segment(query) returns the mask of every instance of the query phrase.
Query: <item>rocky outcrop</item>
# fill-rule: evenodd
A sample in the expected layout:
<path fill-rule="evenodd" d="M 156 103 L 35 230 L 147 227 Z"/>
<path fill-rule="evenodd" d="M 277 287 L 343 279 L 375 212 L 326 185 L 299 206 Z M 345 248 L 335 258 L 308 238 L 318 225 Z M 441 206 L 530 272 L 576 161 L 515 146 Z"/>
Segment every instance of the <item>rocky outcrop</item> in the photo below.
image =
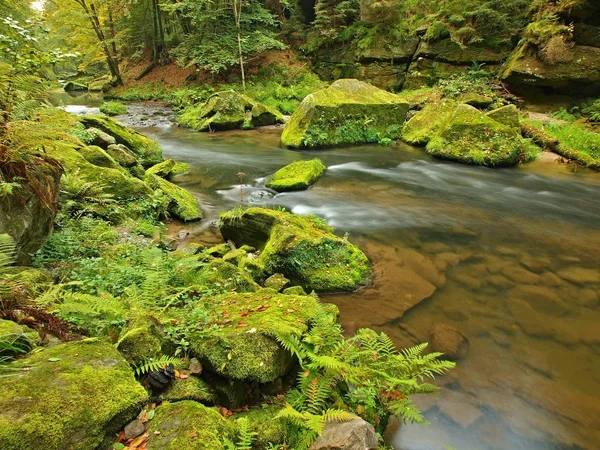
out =
<path fill-rule="evenodd" d="M 363 281 L 371 272 L 369 261 L 361 250 L 346 240 L 333 235 L 331 228 L 321 221 L 285 212 L 261 208 L 250 208 L 241 213 L 235 211 L 222 214 L 220 218 L 220 230 L 226 240 L 231 239 L 238 247 L 247 244 L 261 250 L 257 261 L 264 266 L 265 275 L 281 273 L 294 284 L 302 286 L 306 291 L 352 291 L 358 288 Z"/>
<path fill-rule="evenodd" d="M 311 160 L 294 162 L 280 169 L 269 178 L 265 186 L 279 192 L 305 190 L 317 181 L 326 169 L 326 168 L 319 158 Z"/>
<path fill-rule="evenodd" d="M 409 106 L 407 102 L 394 95 L 361 81 L 349 79 L 336 80 L 329 88 L 308 95 L 291 117 L 285 127 L 281 137 L 282 144 L 288 147 L 299 148 L 307 148 L 378 142 L 384 139 L 396 139 L 400 136 L 401 128 L 406 116 Z"/>
<path fill-rule="evenodd" d="M 178 118 L 179 123 L 198 131 L 218 131 L 236 129 L 250 129 L 262 126 L 284 123 L 283 116 L 277 111 L 242 94 L 232 91 L 222 91 L 212 95 L 206 102 L 186 108 Z"/>
<path fill-rule="evenodd" d="M 106 448 L 117 432 L 135 416 L 148 397 L 143 387 L 135 380 L 132 369 L 111 344 L 93 338 L 81 341 L 63 344 L 37 353 L 26 359 L 11 364 L 16 367 L 28 367 L 28 371 L 16 372 L 15 376 L 4 378 L 0 384 L 0 448 L 15 450 L 38 448 L 53 450 L 68 448 L 75 450 Z"/>

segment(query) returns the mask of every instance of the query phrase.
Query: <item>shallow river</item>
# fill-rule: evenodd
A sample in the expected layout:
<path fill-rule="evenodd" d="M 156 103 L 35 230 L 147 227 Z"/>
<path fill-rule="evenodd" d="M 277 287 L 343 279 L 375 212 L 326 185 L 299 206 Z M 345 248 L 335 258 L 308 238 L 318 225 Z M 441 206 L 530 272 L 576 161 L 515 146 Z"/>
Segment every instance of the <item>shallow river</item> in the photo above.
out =
<path fill-rule="evenodd" d="M 600 449 L 600 173 L 575 169 L 547 158 L 518 169 L 487 169 L 432 160 L 421 150 L 402 145 L 398 147 L 363 146 L 307 152 L 292 151 L 279 148 L 279 129 L 205 134 L 159 124 L 139 130 L 161 143 L 165 156 L 190 163 L 191 171 L 175 180 L 200 198 L 206 218 L 198 224 L 178 226 L 191 231 L 188 240 L 209 243 L 219 239 L 211 224 L 220 211 L 243 203 L 280 205 L 300 214 L 315 214 L 322 217 L 362 248 L 374 263 L 374 285 L 355 294 L 323 296 L 340 307 L 342 324 L 349 333 L 364 326 L 388 333 L 398 345 L 405 346 L 428 340 L 431 327 L 442 322 L 457 328 L 470 340 L 470 353 L 449 375 L 436 381 L 442 388 L 442 397 L 416 399 L 430 425 L 404 425 L 388 436 L 396 450 L 442 450 L 448 445 L 458 450 L 525 449 Z M 321 157 L 329 170 L 309 191 L 273 195 L 262 186 L 263 178 L 293 160 Z M 150 116 L 154 107 L 145 107 Z"/>

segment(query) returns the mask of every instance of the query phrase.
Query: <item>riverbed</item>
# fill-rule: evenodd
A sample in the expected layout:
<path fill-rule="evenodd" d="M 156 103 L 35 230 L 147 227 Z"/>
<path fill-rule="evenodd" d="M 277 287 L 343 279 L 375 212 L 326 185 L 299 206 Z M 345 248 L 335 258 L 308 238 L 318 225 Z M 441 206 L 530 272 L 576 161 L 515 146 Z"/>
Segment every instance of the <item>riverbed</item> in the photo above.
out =
<path fill-rule="evenodd" d="M 135 118 L 122 118 L 162 145 L 164 156 L 189 163 L 190 171 L 174 180 L 199 198 L 206 218 L 197 224 L 173 224 L 170 231 L 189 230 L 187 241 L 211 243 L 220 239 L 214 225 L 220 211 L 244 204 L 281 206 L 299 214 L 314 214 L 321 217 L 365 251 L 373 263 L 375 275 L 372 286 L 353 294 L 321 296 L 323 300 L 339 305 L 341 322 L 348 333 L 367 326 L 386 333 L 401 347 L 428 341 L 431 328 L 440 322 L 457 328 L 470 341 L 470 352 L 449 375 L 435 381 L 442 387 L 441 398 L 425 397 L 416 399 L 430 425 L 403 425 L 390 436 L 390 443 L 397 450 L 443 450 L 446 445 L 461 450 L 524 449 L 600 449 L 600 173 L 558 163 L 551 156 L 515 169 L 488 169 L 438 161 L 413 146 L 357 146 L 315 151 L 292 151 L 279 147 L 280 128 L 212 133 L 198 133 L 171 125 L 168 112 L 158 104 L 134 105 Z M 308 191 L 275 195 L 264 187 L 264 178 L 291 161 L 320 157 L 328 168 L 324 176 Z M 72 101 L 71 111 L 84 113 L 93 101 Z M 139 110 L 149 118 L 140 123 Z"/>

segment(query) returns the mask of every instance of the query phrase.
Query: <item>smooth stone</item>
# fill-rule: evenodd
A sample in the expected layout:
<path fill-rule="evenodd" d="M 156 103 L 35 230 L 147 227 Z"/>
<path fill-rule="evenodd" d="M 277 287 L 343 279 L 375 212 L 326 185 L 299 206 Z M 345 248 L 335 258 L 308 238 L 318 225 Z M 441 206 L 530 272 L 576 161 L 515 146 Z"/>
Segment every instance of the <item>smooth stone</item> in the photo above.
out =
<path fill-rule="evenodd" d="M 546 285 L 546 286 L 555 287 L 562 285 L 564 283 L 561 279 L 561 278 L 551 272 L 544 272 L 544 273 L 540 275 L 540 283 Z"/>
<path fill-rule="evenodd" d="M 541 273 L 547 270 L 551 267 L 551 262 L 550 258 L 546 257 L 534 257 L 530 255 L 523 255 L 520 259 L 521 264 L 526 268 L 533 272 L 537 273 Z"/>
<path fill-rule="evenodd" d="M 569 312 L 571 308 L 561 300 L 559 296 L 549 288 L 545 286 L 529 285 L 520 285 L 510 290 L 509 294 L 511 297 L 524 300 L 532 306 L 538 312 L 554 316 L 563 316 Z"/>
<path fill-rule="evenodd" d="M 310 450 L 375 450 L 378 446 L 378 438 L 373 426 L 362 419 L 358 418 L 347 422 L 328 422 L 325 426 L 321 435 L 310 447 Z"/>
<path fill-rule="evenodd" d="M 514 286 L 514 282 L 513 282 L 504 276 L 499 274 L 494 274 L 496 275 L 491 275 L 486 278 L 486 282 L 491 285 L 497 288 L 504 289 L 508 289 Z"/>
<path fill-rule="evenodd" d="M 462 308 L 454 306 L 443 306 L 442 310 L 445 316 L 451 320 L 456 321 L 464 321 L 468 319 L 468 315 L 464 312 Z"/>
<path fill-rule="evenodd" d="M 145 432 L 146 428 L 143 422 L 139 419 L 135 419 L 126 426 L 124 430 L 124 435 L 123 439 L 126 441 L 130 439 L 133 439 L 141 435 Z"/>
<path fill-rule="evenodd" d="M 499 246 L 495 248 L 495 249 L 498 254 L 510 256 L 517 256 L 521 254 L 521 250 L 518 248 L 511 247 L 505 246 Z"/>
<path fill-rule="evenodd" d="M 566 268 L 560 269 L 557 273 L 558 276 L 566 280 L 576 284 L 586 285 L 589 284 L 596 284 L 600 283 L 600 270 L 589 269 L 577 266 L 571 266 Z"/>
<path fill-rule="evenodd" d="M 432 351 L 443 353 L 443 358 L 455 361 L 461 360 L 467 357 L 469 352 L 469 341 L 458 329 L 446 324 L 437 324 L 430 330 L 430 342 Z"/>
<path fill-rule="evenodd" d="M 590 288 L 583 288 L 579 290 L 578 297 L 578 303 L 583 306 L 593 307 L 597 305 L 599 298 L 598 293 L 594 290 Z"/>
<path fill-rule="evenodd" d="M 501 273 L 516 283 L 521 284 L 538 284 L 540 276 L 523 268 L 518 266 L 512 266 L 510 267 L 506 267 Z"/>
<path fill-rule="evenodd" d="M 469 275 L 465 273 L 457 273 L 453 274 L 453 278 L 470 289 L 472 290 L 476 290 L 481 289 L 482 283 L 479 279 Z"/>
<path fill-rule="evenodd" d="M 524 332 L 532 336 L 541 337 L 552 337 L 555 333 L 549 323 L 541 318 L 540 315 L 530 304 L 523 300 L 510 298 L 512 299 L 507 300 L 507 306 L 518 325 L 522 328 Z"/>
<path fill-rule="evenodd" d="M 195 375 L 199 375 L 203 372 L 203 368 L 200 362 L 197 358 L 192 358 L 190 361 L 189 370 L 190 374 Z"/>
<path fill-rule="evenodd" d="M 483 417 L 483 413 L 474 405 L 471 399 L 471 396 L 457 392 L 448 390 L 444 390 L 441 398 L 437 405 L 440 411 L 450 419 L 461 426 L 465 430 Z"/>

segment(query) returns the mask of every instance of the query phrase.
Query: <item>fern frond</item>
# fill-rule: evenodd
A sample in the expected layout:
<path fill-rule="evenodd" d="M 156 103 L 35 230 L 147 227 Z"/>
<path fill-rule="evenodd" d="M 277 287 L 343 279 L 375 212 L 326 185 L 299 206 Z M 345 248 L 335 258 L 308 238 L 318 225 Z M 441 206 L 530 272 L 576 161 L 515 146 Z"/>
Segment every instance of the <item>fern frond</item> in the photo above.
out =
<path fill-rule="evenodd" d="M 16 262 L 16 249 L 14 241 L 10 235 L 6 234 L 0 234 L 0 271 L 4 268 L 8 267 Z"/>
<path fill-rule="evenodd" d="M 166 367 L 171 364 L 175 364 L 179 362 L 179 359 L 168 356 L 161 356 L 159 357 L 147 358 L 135 367 L 134 370 L 135 373 L 138 377 L 149 373 Z"/>
<path fill-rule="evenodd" d="M 330 422 L 345 422 L 357 419 L 357 416 L 347 411 L 338 409 L 328 409 L 323 413 L 322 418 L 323 422 L 327 423 Z"/>
<path fill-rule="evenodd" d="M 255 438 L 258 434 L 257 432 L 251 431 L 250 427 L 250 423 L 248 418 L 244 417 L 237 420 L 238 430 L 238 439 L 235 445 L 235 450 L 252 450 Z"/>

